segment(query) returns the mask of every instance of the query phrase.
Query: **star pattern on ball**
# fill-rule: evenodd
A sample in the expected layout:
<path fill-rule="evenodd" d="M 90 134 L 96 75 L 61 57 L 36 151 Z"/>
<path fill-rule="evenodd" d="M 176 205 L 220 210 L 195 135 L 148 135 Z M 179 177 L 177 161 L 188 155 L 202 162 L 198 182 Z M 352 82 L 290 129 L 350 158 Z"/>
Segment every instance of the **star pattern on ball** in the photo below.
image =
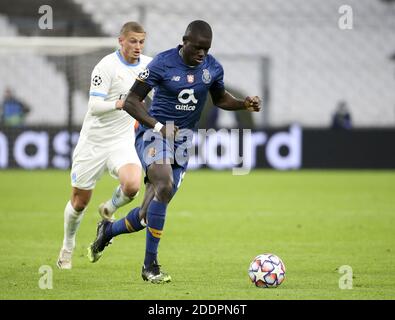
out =
<path fill-rule="evenodd" d="M 263 278 L 267 273 L 268 272 L 264 272 L 260 269 L 262 268 L 258 268 L 258 271 L 255 271 L 254 273 L 256 277 L 256 279 L 263 279 Z"/>
<path fill-rule="evenodd" d="M 281 264 L 275 265 L 277 264 L 273 264 L 274 268 L 274 270 L 272 272 L 276 274 L 280 274 L 285 272 L 284 271 L 281 266 Z"/>
<path fill-rule="evenodd" d="M 285 276 L 285 266 L 281 259 L 276 255 L 270 253 L 267 253 L 256 256 L 250 264 L 248 272 L 250 279 L 254 283 L 256 287 L 263 288 L 273 288 L 277 287 L 283 283 Z"/>

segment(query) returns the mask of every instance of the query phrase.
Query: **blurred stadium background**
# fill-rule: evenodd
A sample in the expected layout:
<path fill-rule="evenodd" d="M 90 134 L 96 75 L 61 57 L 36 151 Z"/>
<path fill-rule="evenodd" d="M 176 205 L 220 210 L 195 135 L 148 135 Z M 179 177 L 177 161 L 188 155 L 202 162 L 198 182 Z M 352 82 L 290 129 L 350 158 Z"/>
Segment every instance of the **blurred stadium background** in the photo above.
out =
<path fill-rule="evenodd" d="M 43 168 L 47 167 L 66 168 L 70 165 L 65 156 L 71 152 L 86 111 L 91 70 L 101 57 L 117 48 L 117 35 L 123 23 L 130 20 L 140 21 L 147 30 L 146 54 L 152 56 L 181 42 L 181 37 L 187 24 L 194 19 L 205 19 L 213 26 L 214 38 L 211 53 L 218 57 L 225 67 L 225 80 L 230 91 L 237 95 L 257 94 L 263 97 L 264 112 L 253 115 L 220 111 L 215 126 L 221 128 L 249 128 L 266 131 L 267 135 L 294 124 L 307 129 L 303 139 L 308 141 L 309 129 L 330 129 L 333 115 L 339 102 L 344 100 L 349 108 L 354 129 L 384 129 L 371 138 L 376 149 L 388 149 L 385 145 L 394 136 L 389 131 L 395 124 L 395 2 L 380 0 L 353 0 L 346 2 L 352 9 L 352 29 L 341 29 L 338 22 L 345 13 L 340 9 L 345 3 L 341 0 L 320 1 L 316 0 L 269 1 L 255 0 L 245 4 L 242 0 L 196 1 L 188 0 L 177 2 L 170 0 L 157 1 L 51 0 L 44 3 L 40 0 L 2 0 L 0 6 L 0 74 L 0 95 L 10 88 L 16 98 L 24 102 L 30 109 L 25 122 L 25 129 L 7 127 L 3 122 L 0 134 L 0 167 Z M 27 127 L 48 131 L 48 137 L 42 137 L 48 143 L 49 159 L 56 150 L 65 158 L 57 161 L 26 165 L 21 158 L 34 160 L 32 155 L 40 152 L 40 147 L 30 145 L 40 141 L 40 136 L 25 136 L 25 144 L 15 146 L 15 141 Z M 321 159 L 311 161 L 302 153 L 315 148 L 304 143 L 299 166 L 288 165 L 284 168 L 315 167 L 371 167 L 372 159 L 364 163 L 337 161 L 334 165 L 323 163 Z M 53 15 L 52 29 L 40 29 L 39 21 L 47 11 L 38 11 L 43 4 L 51 7 Z M 387 150 L 380 153 L 386 160 L 375 167 L 394 167 L 393 158 Z M 210 108 L 206 108 L 199 127 L 210 127 Z M 333 154 L 333 146 L 345 140 L 337 135 L 325 154 Z M 258 167 L 281 167 L 258 159 Z M 340 147 L 338 155 L 348 148 L 348 144 Z M 21 149 L 25 154 L 18 157 L 16 149 Z M 377 147 L 377 139 L 384 143 L 382 148 Z M 68 130 L 58 136 L 62 129 Z"/>

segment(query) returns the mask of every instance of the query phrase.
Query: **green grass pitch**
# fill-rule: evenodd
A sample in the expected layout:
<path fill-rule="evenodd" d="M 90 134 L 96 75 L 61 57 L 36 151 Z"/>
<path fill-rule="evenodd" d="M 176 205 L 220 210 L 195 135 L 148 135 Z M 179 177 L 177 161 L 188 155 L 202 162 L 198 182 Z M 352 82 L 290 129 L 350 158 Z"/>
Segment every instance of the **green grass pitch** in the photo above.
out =
<path fill-rule="evenodd" d="M 281 172 L 266 170 L 252 172 L 244 176 L 232 176 L 231 172 L 206 171 L 188 172 L 181 188 L 169 206 L 164 232 L 160 246 L 159 259 L 165 270 L 172 275 L 173 281 L 162 286 L 144 282 L 140 275 L 145 245 L 145 232 L 117 237 L 97 263 L 91 264 L 86 257 L 86 248 L 94 238 L 99 217 L 96 210 L 100 202 L 108 199 L 117 183 L 106 174 L 98 184 L 77 236 L 77 246 L 74 253 L 72 270 L 58 270 L 55 265 L 63 235 L 63 209 L 70 194 L 69 173 L 60 171 L 0 171 L 0 299 L 194 299 L 244 299 L 248 300 L 285 299 L 395 299 L 395 171 L 307 171 Z M 254 256 L 266 252 L 275 253 L 283 259 L 287 269 L 285 282 L 277 289 L 258 289 L 248 279 L 247 269 Z M 44 290 L 39 288 L 39 267 L 46 264 L 52 268 L 53 288 Z M 352 289 L 339 289 L 339 281 L 343 275 L 338 272 L 342 265 L 351 266 L 353 273 Z M 124 216 L 129 209 L 124 208 L 117 212 L 117 217 Z M 141 202 L 142 194 L 128 208 L 134 207 Z"/>

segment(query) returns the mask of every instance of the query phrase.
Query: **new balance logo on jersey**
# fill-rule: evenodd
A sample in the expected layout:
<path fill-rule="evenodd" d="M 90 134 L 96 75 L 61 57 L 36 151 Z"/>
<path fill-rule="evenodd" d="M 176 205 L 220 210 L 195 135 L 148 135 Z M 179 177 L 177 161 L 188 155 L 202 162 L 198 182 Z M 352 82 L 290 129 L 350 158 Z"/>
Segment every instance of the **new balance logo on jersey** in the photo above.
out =
<path fill-rule="evenodd" d="M 184 89 L 178 94 L 178 99 L 181 104 L 178 104 L 174 107 L 178 110 L 189 111 L 194 111 L 198 102 L 194 95 L 194 89 Z M 189 105 L 192 101 L 193 105 Z"/>

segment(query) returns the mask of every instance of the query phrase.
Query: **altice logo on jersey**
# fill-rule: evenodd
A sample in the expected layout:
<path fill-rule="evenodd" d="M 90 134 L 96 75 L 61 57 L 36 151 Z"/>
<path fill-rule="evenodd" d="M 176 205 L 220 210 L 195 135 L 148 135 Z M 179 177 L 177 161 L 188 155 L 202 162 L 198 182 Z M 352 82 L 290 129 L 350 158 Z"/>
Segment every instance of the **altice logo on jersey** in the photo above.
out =
<path fill-rule="evenodd" d="M 178 101 L 182 104 L 178 104 L 174 107 L 178 110 L 187 111 L 194 111 L 198 102 L 194 95 L 194 89 L 184 89 L 179 93 L 178 97 Z M 191 105 L 188 104 L 192 102 L 193 104 Z"/>

